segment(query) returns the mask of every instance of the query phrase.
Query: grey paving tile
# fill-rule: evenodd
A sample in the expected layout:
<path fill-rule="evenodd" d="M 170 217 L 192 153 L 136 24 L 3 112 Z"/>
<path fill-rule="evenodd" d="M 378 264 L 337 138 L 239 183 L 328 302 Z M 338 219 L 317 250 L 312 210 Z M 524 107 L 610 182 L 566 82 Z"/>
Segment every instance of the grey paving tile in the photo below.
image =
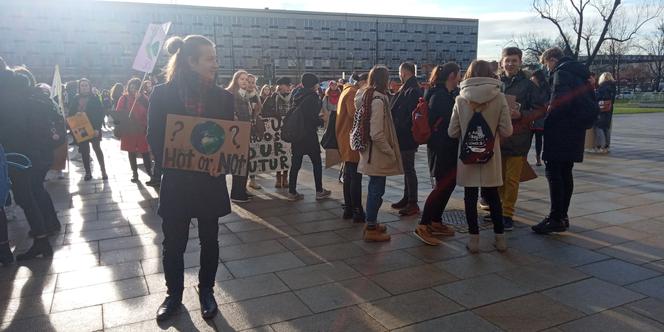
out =
<path fill-rule="evenodd" d="M 145 246 L 109 251 L 100 252 L 100 261 L 101 265 L 111 265 L 153 258 L 160 257 L 162 253 L 162 249 L 160 245 L 152 245 L 148 246 Z"/>
<path fill-rule="evenodd" d="M 365 278 L 358 278 L 309 288 L 296 291 L 297 296 L 312 310 L 317 313 L 370 301 L 390 296 L 389 294 L 369 280 Z"/>
<path fill-rule="evenodd" d="M 593 278 L 551 289 L 543 292 L 543 294 L 559 302 L 583 312 L 587 314 L 591 314 L 623 305 L 623 304 L 635 301 L 644 298 L 645 296 L 615 285 Z"/>
<path fill-rule="evenodd" d="M 496 332 L 501 331 L 499 328 L 483 319 L 470 311 L 466 311 L 415 324 L 395 330 L 395 332 L 427 332 L 450 331 L 462 331 L 485 332 Z"/>
<path fill-rule="evenodd" d="M 370 279 L 392 294 L 400 294 L 422 289 L 433 287 L 438 285 L 452 282 L 458 280 L 455 276 L 438 268 L 433 265 L 423 265 L 392 271 L 370 276 Z"/>
<path fill-rule="evenodd" d="M 661 273 L 636 265 L 624 262 L 624 261 L 613 259 L 611 260 L 603 261 L 587 265 L 577 268 L 580 271 L 606 281 L 622 286 L 643 280 L 652 278 L 661 274 Z"/>
<path fill-rule="evenodd" d="M 295 250 L 305 249 L 346 242 L 346 240 L 334 232 L 320 232 L 322 233 L 317 233 L 302 235 L 298 235 L 286 238 L 277 239 L 279 242 L 290 250 L 297 251 Z"/>
<path fill-rule="evenodd" d="M 390 330 L 419 322 L 435 318 L 463 310 L 462 307 L 439 294 L 431 290 L 421 290 L 414 292 L 400 295 L 359 305 L 359 307 Z"/>
<path fill-rule="evenodd" d="M 165 322 L 158 322 L 154 319 L 150 319 L 145 321 L 106 329 L 103 331 L 116 332 L 158 332 L 167 331 L 171 332 L 180 331 L 191 331 L 212 332 L 217 330 L 212 321 L 207 321 L 203 319 L 198 310 L 190 312 L 184 311 L 169 320 Z"/>
<path fill-rule="evenodd" d="M 289 291 L 288 287 L 278 278 L 273 274 L 265 274 L 261 275 L 238 279 L 217 282 L 214 288 L 215 293 L 215 297 L 220 304 L 240 301 Z"/>
<path fill-rule="evenodd" d="M 646 295 L 652 297 L 659 299 L 664 301 L 664 275 L 659 277 L 646 280 L 628 286 L 626 287 L 630 289 Z"/>
<path fill-rule="evenodd" d="M 0 326 L 0 330 L 8 332 L 43 331 L 60 331 L 83 332 L 101 330 L 103 327 L 101 306 L 94 306 L 85 308 L 62 312 L 44 316 L 40 316 L 27 319 L 10 321 L 5 323 Z"/>
<path fill-rule="evenodd" d="M 306 265 L 292 253 L 288 252 L 289 253 L 283 253 L 264 256 L 234 261 L 226 263 L 227 267 L 235 277 L 243 277 L 260 274 L 290 269 Z"/>
<path fill-rule="evenodd" d="M 50 312 L 57 312 L 64 311 L 116 301 L 146 295 L 148 294 L 148 289 L 144 278 L 133 278 L 124 280 L 67 290 L 56 292 L 53 298 L 53 304 Z"/>
<path fill-rule="evenodd" d="M 538 291 L 577 281 L 583 279 L 588 278 L 588 275 L 571 268 L 565 266 L 561 266 L 548 262 L 539 262 L 534 264 L 521 266 L 496 273 L 502 277 L 508 279 L 526 289 L 534 291 Z"/>
<path fill-rule="evenodd" d="M 660 323 L 664 323 L 664 301 L 653 298 L 647 298 L 642 300 L 625 305 L 624 307 L 641 315 L 660 322 Z"/>
<path fill-rule="evenodd" d="M 664 236 L 657 236 L 652 238 L 643 239 L 636 241 L 632 241 L 600 249 L 599 252 L 605 254 L 637 264 L 643 264 L 664 259 Z"/>
<path fill-rule="evenodd" d="M 333 244 L 318 247 L 302 249 L 294 251 L 292 252 L 306 264 L 317 264 L 332 261 L 345 259 L 365 255 L 367 254 L 356 244 L 349 242 Z"/>
<path fill-rule="evenodd" d="M 277 332 L 304 331 L 318 331 L 322 332 L 327 331 L 332 332 L 336 331 L 353 332 L 378 331 L 387 331 L 384 327 L 363 311 L 356 307 L 346 308 L 322 313 L 272 325 L 273 330 Z"/>
<path fill-rule="evenodd" d="M 452 274 L 461 279 L 469 278 L 485 274 L 494 273 L 519 266 L 507 260 L 506 258 L 494 253 L 482 253 L 449 260 L 434 264 L 435 266 Z"/>
<path fill-rule="evenodd" d="M 6 282 L 0 282 L 0 301 L 21 297 L 38 296 L 42 293 L 52 293 L 55 291 L 57 275 L 51 274 L 41 276 L 25 278 L 19 278 Z"/>
<path fill-rule="evenodd" d="M 391 252 L 372 254 L 365 254 L 362 256 L 349 259 L 345 261 L 345 262 L 356 270 L 365 275 L 372 275 L 405 268 L 424 264 L 422 261 L 414 257 L 403 251 L 391 251 Z"/>
<path fill-rule="evenodd" d="M 510 331 L 534 331 L 541 330 L 583 317 L 583 313 L 559 303 L 541 294 L 536 293 L 482 307 L 474 310 L 475 314 L 496 325 L 502 329 Z"/>
<path fill-rule="evenodd" d="M 112 302 L 103 304 L 103 317 L 104 329 L 112 328 L 144 321 L 155 319 L 156 311 L 166 297 L 166 293 L 159 293 L 132 298 L 120 301 Z M 198 295 L 192 286 L 184 289 L 182 302 L 186 309 L 181 311 L 200 309 L 200 305 L 198 299 Z"/>
<path fill-rule="evenodd" d="M 278 277 L 282 280 L 292 289 L 301 289 L 332 282 L 356 278 L 361 276 L 358 272 L 353 269 L 343 262 L 339 261 L 324 263 L 321 264 L 297 268 L 285 271 L 277 272 Z"/>
<path fill-rule="evenodd" d="M 130 262 L 115 265 L 94 267 L 92 268 L 59 274 L 56 287 L 58 291 L 68 289 L 78 288 L 97 284 L 101 284 L 113 281 L 139 277 L 144 273 L 139 262 Z"/>
<path fill-rule="evenodd" d="M 311 312 L 293 293 L 284 293 L 245 301 L 223 304 L 219 306 L 219 313 L 214 319 L 215 324 L 218 329 L 222 331 L 237 331 L 294 319 L 311 314 Z"/>
<path fill-rule="evenodd" d="M 448 240 L 443 242 L 440 246 L 422 246 L 406 249 L 405 251 L 411 255 L 420 259 L 428 263 L 432 263 L 451 259 L 470 255 L 464 245 L 456 241 L 450 241 Z"/>
<path fill-rule="evenodd" d="M 369 243 L 362 241 L 353 242 L 364 250 L 369 253 L 374 253 L 390 251 L 409 248 L 416 247 L 425 246 L 422 242 L 409 235 L 405 234 L 396 234 L 391 236 L 391 240 L 387 242 L 377 243 Z"/>
<path fill-rule="evenodd" d="M 48 314 L 52 304 L 53 293 L 42 293 L 38 295 L 4 300 L 2 305 L 3 311 L 2 321 L 3 325 L 14 320 L 24 319 L 27 318 L 41 316 Z"/>
<path fill-rule="evenodd" d="M 288 250 L 278 242 L 274 240 L 269 240 L 260 242 L 230 246 L 224 247 L 220 252 L 220 259 L 224 262 L 249 258 L 284 252 Z"/>
<path fill-rule="evenodd" d="M 246 243 L 249 243 L 282 238 L 300 234 L 300 232 L 294 228 L 290 226 L 282 226 L 268 229 L 263 229 L 238 233 L 233 234 L 236 236 L 242 241 Z"/>
<path fill-rule="evenodd" d="M 527 294 L 529 291 L 515 283 L 510 281 L 495 274 L 489 274 L 470 279 L 461 280 L 436 287 L 434 289 L 445 296 L 468 308 L 473 308 L 493 303 Z"/>
<path fill-rule="evenodd" d="M 566 246 L 549 250 L 533 252 L 533 254 L 541 257 L 556 263 L 572 267 L 589 264 L 595 262 L 608 259 L 609 256 L 579 247 L 569 245 L 571 246 Z"/>
<path fill-rule="evenodd" d="M 85 242 L 107 239 L 131 235 L 131 231 L 130 227 L 122 226 L 124 227 L 118 227 L 91 231 L 76 233 L 67 234 L 65 237 L 65 244 Z"/>
<path fill-rule="evenodd" d="M 590 332 L 594 331 L 598 332 L 611 331 L 638 332 L 652 331 L 652 332 L 664 330 L 664 325 L 639 315 L 629 310 L 619 308 L 608 310 L 581 319 L 559 326 L 562 331 L 585 331 Z"/>

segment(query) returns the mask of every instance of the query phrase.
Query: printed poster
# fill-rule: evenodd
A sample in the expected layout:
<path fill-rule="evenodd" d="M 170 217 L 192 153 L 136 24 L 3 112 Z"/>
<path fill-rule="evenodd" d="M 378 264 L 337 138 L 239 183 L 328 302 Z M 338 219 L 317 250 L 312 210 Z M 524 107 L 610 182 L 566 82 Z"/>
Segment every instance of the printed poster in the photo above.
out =
<path fill-rule="evenodd" d="M 252 134 L 249 155 L 249 174 L 257 174 L 266 173 L 271 174 L 282 171 L 288 171 L 291 163 L 291 148 L 290 143 L 284 142 L 281 138 L 281 129 L 283 122 L 281 117 L 277 118 L 269 117 L 263 119 L 266 129 L 262 138 Z"/>

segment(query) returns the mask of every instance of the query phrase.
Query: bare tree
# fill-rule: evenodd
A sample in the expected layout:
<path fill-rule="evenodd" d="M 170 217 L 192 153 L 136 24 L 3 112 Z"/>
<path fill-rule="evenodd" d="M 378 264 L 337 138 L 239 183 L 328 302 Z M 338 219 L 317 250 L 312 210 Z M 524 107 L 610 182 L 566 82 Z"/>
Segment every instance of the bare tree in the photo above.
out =
<path fill-rule="evenodd" d="M 557 46 L 562 48 L 564 46 L 561 39 L 555 39 L 544 37 L 538 34 L 530 32 L 522 35 L 514 36 L 513 39 L 506 44 L 512 44 L 521 49 L 524 53 L 523 62 L 526 64 L 539 64 L 539 58 L 546 49 Z"/>
<path fill-rule="evenodd" d="M 660 91 L 660 84 L 664 79 L 664 19 L 658 23 L 654 33 L 649 33 L 644 37 L 642 42 L 639 46 L 639 49 L 646 53 L 649 57 L 648 67 L 653 77 L 653 91 Z"/>
<path fill-rule="evenodd" d="M 632 39 L 643 26 L 652 20 L 661 15 L 664 7 L 664 0 L 645 0 L 637 4 L 627 6 L 620 0 L 533 0 L 533 8 L 541 18 L 549 21 L 556 27 L 566 53 L 577 59 L 581 54 L 582 47 L 585 48 L 584 52 L 587 56 L 586 64 L 591 65 L 606 41 L 625 42 Z M 614 21 L 623 19 L 627 23 L 625 33 L 620 36 L 610 36 L 609 32 Z"/>

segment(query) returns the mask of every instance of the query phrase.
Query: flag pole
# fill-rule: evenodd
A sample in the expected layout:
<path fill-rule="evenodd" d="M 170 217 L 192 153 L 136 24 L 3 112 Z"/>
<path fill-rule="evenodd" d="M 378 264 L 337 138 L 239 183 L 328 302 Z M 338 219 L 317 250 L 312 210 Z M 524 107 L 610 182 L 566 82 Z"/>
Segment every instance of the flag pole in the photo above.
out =
<path fill-rule="evenodd" d="M 138 92 L 139 96 L 142 92 L 143 86 L 148 74 L 148 72 L 145 72 L 142 81 L 141 79 L 141 84 L 139 88 Z M 134 101 L 131 108 L 130 109 L 128 117 L 129 120 L 131 120 L 131 116 L 133 112 L 133 110 L 139 97 L 136 97 L 135 95 Z M 126 88 L 129 89 L 129 87 Z"/>

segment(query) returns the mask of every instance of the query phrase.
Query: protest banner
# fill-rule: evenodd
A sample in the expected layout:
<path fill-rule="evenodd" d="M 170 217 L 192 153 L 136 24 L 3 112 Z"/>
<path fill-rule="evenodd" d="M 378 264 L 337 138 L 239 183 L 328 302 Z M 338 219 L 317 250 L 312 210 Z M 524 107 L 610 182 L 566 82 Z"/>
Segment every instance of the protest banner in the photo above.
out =
<path fill-rule="evenodd" d="M 67 123 L 75 139 L 76 143 L 80 143 L 85 142 L 91 140 L 95 137 L 95 131 L 86 113 L 80 112 L 72 116 L 66 118 Z"/>
<path fill-rule="evenodd" d="M 215 176 L 222 174 L 247 175 L 250 128 L 250 122 L 232 121 L 169 114 L 167 118 L 163 162 L 163 167 L 167 168 L 208 173 Z"/>
<path fill-rule="evenodd" d="M 291 148 L 290 143 L 284 142 L 281 138 L 281 129 L 283 121 L 281 118 L 269 118 L 263 119 L 266 128 L 265 133 L 259 137 L 252 135 L 249 153 L 249 174 L 272 173 L 280 171 L 288 171 L 291 163 Z"/>
<path fill-rule="evenodd" d="M 152 72 L 158 59 L 160 53 L 171 25 L 171 21 L 163 24 L 150 24 L 145 34 L 142 42 L 134 61 L 132 68 L 139 71 L 146 73 Z"/>

